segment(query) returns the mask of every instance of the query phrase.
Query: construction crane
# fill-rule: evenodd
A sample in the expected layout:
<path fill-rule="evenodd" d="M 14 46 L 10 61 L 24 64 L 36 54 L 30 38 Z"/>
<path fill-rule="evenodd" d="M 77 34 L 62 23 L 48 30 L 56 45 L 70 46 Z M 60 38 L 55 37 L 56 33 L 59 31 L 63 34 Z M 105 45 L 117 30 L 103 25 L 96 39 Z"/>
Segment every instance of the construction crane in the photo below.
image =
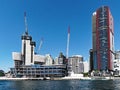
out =
<path fill-rule="evenodd" d="M 38 53 L 39 53 L 43 43 L 43 38 L 41 38 L 39 48 L 38 49 Z"/>
<path fill-rule="evenodd" d="M 68 59 L 69 47 L 70 34 L 70 26 L 68 26 L 68 33 L 67 42 L 67 46 L 66 55 L 67 60 Z"/>
<path fill-rule="evenodd" d="M 27 23 L 26 12 L 24 12 L 24 16 L 25 28 L 26 31 L 25 34 L 28 35 L 28 28 Z"/>

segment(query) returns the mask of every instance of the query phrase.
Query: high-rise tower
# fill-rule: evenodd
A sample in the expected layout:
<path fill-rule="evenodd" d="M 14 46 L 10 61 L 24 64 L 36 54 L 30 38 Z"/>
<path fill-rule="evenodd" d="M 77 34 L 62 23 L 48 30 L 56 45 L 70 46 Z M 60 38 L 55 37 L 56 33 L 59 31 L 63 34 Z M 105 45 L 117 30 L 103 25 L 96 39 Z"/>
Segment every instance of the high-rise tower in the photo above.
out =
<path fill-rule="evenodd" d="M 113 56 L 114 48 L 114 38 L 113 23 L 113 18 L 111 14 L 110 10 L 108 6 L 103 6 L 101 7 L 97 10 L 97 11 L 93 13 L 92 20 L 92 37 L 93 41 L 92 39 L 93 43 L 92 41 L 93 51 L 93 58 L 94 70 L 103 70 L 101 71 L 105 70 L 103 71 L 108 70 L 113 70 L 113 64 L 114 54 Z"/>
<path fill-rule="evenodd" d="M 29 65 L 34 64 L 34 60 L 33 62 L 34 58 L 34 49 L 36 45 L 36 44 L 33 40 L 32 42 L 32 37 L 28 35 L 28 30 L 26 17 L 26 13 L 24 13 L 25 25 L 26 31 L 24 35 L 23 34 L 21 38 L 22 40 L 22 57 L 23 65 Z"/>

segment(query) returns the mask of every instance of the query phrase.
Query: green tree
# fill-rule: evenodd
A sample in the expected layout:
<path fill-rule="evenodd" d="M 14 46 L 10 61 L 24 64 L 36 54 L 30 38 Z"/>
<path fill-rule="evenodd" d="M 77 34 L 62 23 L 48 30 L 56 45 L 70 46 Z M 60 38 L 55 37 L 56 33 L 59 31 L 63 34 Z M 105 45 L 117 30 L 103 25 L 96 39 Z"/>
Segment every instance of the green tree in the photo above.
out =
<path fill-rule="evenodd" d="M 0 76 L 5 76 L 5 74 L 3 70 L 0 70 Z"/>

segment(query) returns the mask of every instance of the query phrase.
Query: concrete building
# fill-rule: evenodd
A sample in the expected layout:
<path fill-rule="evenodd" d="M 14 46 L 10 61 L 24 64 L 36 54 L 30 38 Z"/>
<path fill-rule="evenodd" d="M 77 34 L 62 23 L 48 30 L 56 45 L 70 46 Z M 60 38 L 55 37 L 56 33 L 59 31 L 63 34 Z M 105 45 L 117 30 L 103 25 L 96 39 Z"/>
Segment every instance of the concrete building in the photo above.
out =
<path fill-rule="evenodd" d="M 35 41 L 33 44 L 32 39 L 32 37 L 27 34 L 26 33 L 23 37 L 22 35 L 22 52 L 13 52 L 12 54 L 15 65 L 15 67 L 13 68 L 11 68 L 11 76 L 14 77 L 31 77 L 29 78 L 34 77 L 32 78 L 41 77 L 45 78 L 48 77 L 63 77 L 65 76 L 67 72 L 66 71 L 66 65 L 64 64 L 54 65 L 53 63 L 53 59 L 50 54 L 46 54 L 45 56 L 36 54 L 34 53 Z"/>
<path fill-rule="evenodd" d="M 92 39 L 93 43 L 92 41 L 93 56 L 94 70 L 104 71 L 109 70 L 109 71 L 113 70 L 113 66 L 114 54 L 114 37 L 113 22 L 113 18 L 111 14 L 110 10 L 108 6 L 103 6 L 101 7 L 94 12 L 92 18 Z"/>
<path fill-rule="evenodd" d="M 13 52 L 12 55 L 15 65 L 15 66 L 13 69 L 12 67 L 10 72 L 12 77 L 44 77 L 42 78 L 49 77 L 64 77 L 66 74 L 66 65 L 64 64 L 64 60 L 63 58 L 63 63 L 62 63 L 59 65 L 55 65 L 53 64 L 53 60 L 51 56 L 52 55 L 47 54 L 46 56 L 37 54 L 36 55 L 34 51 L 36 44 L 33 40 L 32 42 L 32 38 L 28 33 L 27 27 L 26 26 L 26 30 L 25 34 L 23 34 L 21 38 L 22 40 L 22 48 L 21 52 Z M 26 19 L 25 17 L 25 21 L 26 23 Z"/>
<path fill-rule="evenodd" d="M 34 52 L 35 44 L 36 43 L 32 41 L 32 37 L 28 35 L 28 32 L 23 35 L 22 36 L 21 40 L 22 38 L 22 48 L 21 52 L 12 52 L 12 56 L 15 63 L 15 68 L 17 66 L 24 65 L 28 65 L 41 64 L 45 63 L 45 56 L 36 54 Z"/>
<path fill-rule="evenodd" d="M 58 62 L 58 57 L 56 57 L 54 61 L 54 65 L 55 63 L 57 66 Z"/>
<path fill-rule="evenodd" d="M 116 76 L 120 76 L 120 51 L 115 51 L 115 55 L 114 66 L 114 75 Z"/>
<path fill-rule="evenodd" d="M 53 65 L 53 59 L 50 54 L 46 54 L 45 57 L 45 65 Z"/>
<path fill-rule="evenodd" d="M 83 73 L 84 69 L 83 61 L 83 57 L 80 55 L 75 55 L 73 56 L 68 58 L 68 75 L 71 76 L 71 74 L 79 74 Z"/>
<path fill-rule="evenodd" d="M 67 64 L 66 58 L 61 51 L 58 58 L 58 64 Z"/>
<path fill-rule="evenodd" d="M 89 72 L 89 62 L 88 61 L 84 61 L 83 63 L 84 67 L 84 71 L 82 72 L 87 73 Z"/>

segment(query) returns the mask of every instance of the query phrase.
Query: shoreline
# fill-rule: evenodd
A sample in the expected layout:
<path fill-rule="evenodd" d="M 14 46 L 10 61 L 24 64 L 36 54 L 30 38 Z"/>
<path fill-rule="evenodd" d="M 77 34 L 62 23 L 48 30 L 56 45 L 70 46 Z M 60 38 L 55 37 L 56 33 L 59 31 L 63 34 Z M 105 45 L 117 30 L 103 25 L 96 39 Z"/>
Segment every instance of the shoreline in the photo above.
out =
<path fill-rule="evenodd" d="M 94 77 L 68 77 L 54 78 L 48 78 L 50 77 L 42 78 L 44 77 L 38 78 L 14 78 L 4 77 L 0 77 L 0 80 L 17 80 L 15 81 L 20 80 L 119 80 L 120 78 L 120 77 L 96 77 L 98 78 Z"/>

